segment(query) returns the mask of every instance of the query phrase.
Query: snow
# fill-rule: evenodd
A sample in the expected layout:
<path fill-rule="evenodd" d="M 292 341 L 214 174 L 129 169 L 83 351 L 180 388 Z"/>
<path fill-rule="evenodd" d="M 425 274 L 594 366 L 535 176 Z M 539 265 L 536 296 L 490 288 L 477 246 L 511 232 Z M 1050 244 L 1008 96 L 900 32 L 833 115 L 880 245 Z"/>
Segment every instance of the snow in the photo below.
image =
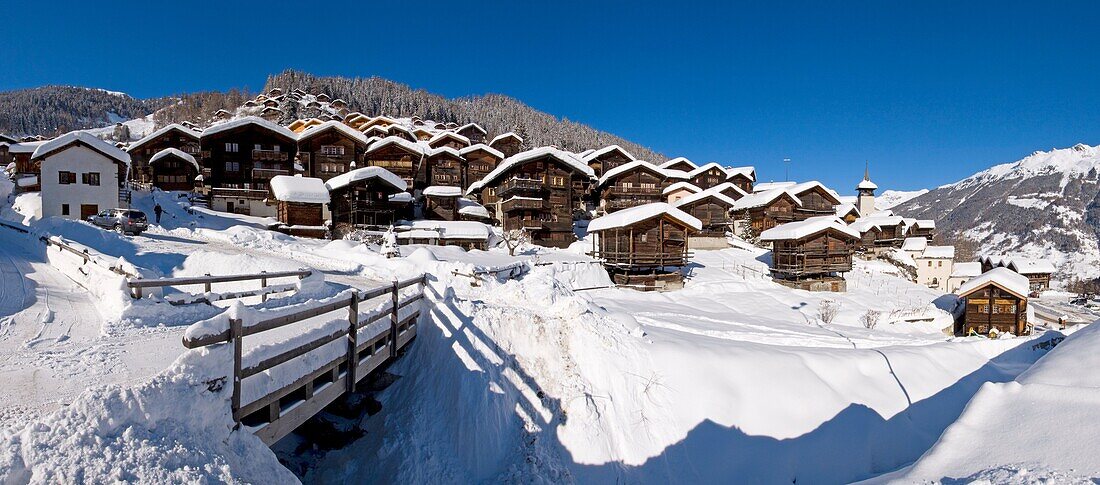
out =
<path fill-rule="evenodd" d="M 980 262 L 955 262 L 953 266 L 953 270 L 950 278 L 970 278 L 978 276 L 983 272 L 981 270 L 982 266 Z"/>
<path fill-rule="evenodd" d="M 1006 266 L 1011 269 L 1022 275 L 1039 274 L 1050 274 L 1056 271 L 1054 265 L 1050 262 L 1045 260 L 1031 259 L 1016 257 L 1012 257 Z"/>
<path fill-rule="evenodd" d="M 42 141 L 22 142 L 11 144 L 8 150 L 10 154 L 33 153 L 40 146 L 48 142 L 48 140 L 44 140 Z"/>
<path fill-rule="evenodd" d="M 800 199 L 788 190 L 780 188 L 766 191 L 756 191 L 741 198 L 734 202 L 731 209 L 735 211 L 739 211 L 766 206 L 770 204 L 780 197 L 785 195 L 793 200 L 796 205 L 801 205 Z"/>
<path fill-rule="evenodd" d="M 213 125 L 205 129 L 202 133 L 203 137 L 215 134 L 248 125 L 255 125 L 276 133 L 291 140 L 297 140 L 297 134 L 283 126 L 255 116 L 248 116 Z"/>
<path fill-rule="evenodd" d="M 201 169 L 195 158 L 191 155 L 176 148 L 166 148 L 153 155 L 149 160 L 149 164 L 151 165 L 164 158 L 170 156 L 174 156 L 192 165 L 197 171 L 201 173 Z"/>
<path fill-rule="evenodd" d="M 680 207 L 694 202 L 711 198 L 715 199 L 731 207 L 736 205 L 737 201 L 711 188 L 698 193 L 689 195 L 675 202 L 675 206 Z"/>
<path fill-rule="evenodd" d="M 173 131 L 179 132 L 191 137 L 197 142 L 200 136 L 200 133 L 179 124 L 173 123 L 159 129 L 131 144 L 127 149 L 128 153 L 138 149 L 147 143 L 157 139 L 167 133 Z"/>
<path fill-rule="evenodd" d="M 681 163 L 686 163 L 694 167 L 698 168 L 698 166 L 693 162 L 685 157 L 676 157 L 665 162 L 659 165 L 660 168 L 667 169 L 672 166 Z"/>
<path fill-rule="evenodd" d="M 928 246 L 928 240 L 923 237 L 909 237 L 904 239 L 901 249 L 902 251 L 923 253 Z"/>
<path fill-rule="evenodd" d="M 417 143 L 409 141 L 403 138 L 394 136 L 388 136 L 370 144 L 367 153 L 372 153 L 387 146 L 396 145 L 401 147 L 413 153 L 422 155 L 426 155 L 430 149 Z"/>
<path fill-rule="evenodd" d="M 394 188 L 397 191 L 402 192 L 407 189 L 407 184 L 404 179 L 381 167 L 371 167 L 358 168 L 332 178 L 325 183 L 326 187 L 330 190 L 334 190 L 342 188 L 357 182 L 373 178 L 377 178 Z"/>
<path fill-rule="evenodd" d="M 410 222 L 409 227 L 413 231 L 422 231 L 415 234 L 423 234 L 418 236 L 404 236 L 406 232 L 399 232 L 398 237 L 426 237 L 445 239 L 469 239 L 488 240 L 490 233 L 489 227 L 481 222 L 471 221 L 437 221 L 419 220 Z"/>
<path fill-rule="evenodd" d="M 317 135 L 333 130 L 339 131 L 340 133 L 365 146 L 368 144 L 367 137 L 362 133 L 339 121 L 331 120 L 319 124 L 310 126 L 300 133 L 296 134 L 299 142 L 305 141 Z"/>
<path fill-rule="evenodd" d="M 473 128 L 479 132 L 483 134 L 487 134 L 487 131 L 477 123 L 468 123 L 461 126 L 455 131 L 463 131 L 468 128 Z"/>
<path fill-rule="evenodd" d="M 438 197 L 460 197 L 462 194 L 462 188 L 455 186 L 430 186 L 425 188 L 422 192 L 423 196 Z"/>
<path fill-rule="evenodd" d="M 681 181 L 672 184 L 665 188 L 662 192 L 663 195 L 667 195 L 679 190 L 687 190 L 695 193 L 702 192 L 703 189 L 689 182 L 685 181 Z"/>
<path fill-rule="evenodd" d="M 877 190 L 878 186 L 869 180 L 865 179 L 861 181 L 857 184 L 857 189 L 862 190 Z"/>
<path fill-rule="evenodd" d="M 636 158 L 631 153 L 618 145 L 613 144 L 599 149 L 590 151 L 582 157 L 582 161 L 586 164 L 596 159 L 613 152 L 618 152 L 630 160 L 635 162 Z"/>
<path fill-rule="evenodd" d="M 639 169 L 645 170 L 664 178 L 670 178 L 671 176 L 668 171 L 660 168 L 647 161 L 636 160 L 615 167 L 609 170 L 605 171 L 602 177 L 600 177 L 598 185 L 601 186 L 621 175 Z"/>
<path fill-rule="evenodd" d="M 831 229 L 856 239 L 860 237 L 858 232 L 851 229 L 835 216 L 822 216 L 818 217 L 812 217 L 805 220 L 785 223 L 764 231 L 759 235 L 760 241 L 796 240 Z"/>
<path fill-rule="evenodd" d="M 667 203 L 651 203 L 620 210 L 592 220 L 588 226 L 588 232 L 592 233 L 629 226 L 656 217 L 667 216 L 697 231 L 702 230 L 702 221 L 678 209 Z"/>
<path fill-rule="evenodd" d="M 435 143 L 445 139 L 449 139 L 457 141 L 466 146 L 469 146 L 471 142 L 468 137 L 463 136 L 453 132 L 447 131 L 443 131 L 431 137 L 428 141 L 429 144 L 434 145 Z"/>
<path fill-rule="evenodd" d="M 128 166 L 130 163 L 130 155 L 113 145 L 87 133 L 79 131 L 66 134 L 54 139 L 41 144 L 34 151 L 31 157 L 32 160 L 37 159 L 51 152 L 74 143 L 82 143 L 110 158 L 126 164 Z"/>
<path fill-rule="evenodd" d="M 936 225 L 934 220 L 922 219 L 920 220 L 916 220 L 914 226 L 919 229 L 935 229 Z"/>
<path fill-rule="evenodd" d="M 1061 187 L 1065 187 L 1071 180 L 1086 175 L 1093 170 L 1100 170 L 1100 146 L 1091 146 L 1083 144 L 1078 144 L 1072 147 L 1061 149 L 1053 149 L 1049 151 L 1036 151 L 1031 155 L 1015 162 L 1000 164 L 975 174 L 961 181 L 948 185 L 948 187 L 966 187 L 997 179 L 1015 179 L 1031 177 L 1039 175 L 1050 175 L 1057 174 L 1061 176 Z"/>
<path fill-rule="evenodd" d="M 964 296 L 990 283 L 992 283 L 1019 296 L 1026 297 L 1029 292 L 1029 283 L 1027 278 L 1007 268 L 1002 267 L 998 267 L 984 273 L 968 281 L 958 288 L 956 294 Z"/>
<path fill-rule="evenodd" d="M 795 182 L 786 182 L 766 182 L 755 184 L 753 188 L 754 192 L 766 192 L 771 191 L 777 189 L 787 189 L 793 187 L 798 184 Z"/>
<path fill-rule="evenodd" d="M 390 202 L 405 203 L 411 203 L 415 201 L 413 195 L 407 192 L 401 192 L 389 196 L 388 199 Z"/>
<path fill-rule="evenodd" d="M 469 199 L 463 198 L 458 199 L 459 214 L 474 217 L 486 219 L 490 218 L 490 212 L 482 205 Z"/>
<path fill-rule="evenodd" d="M 797 196 L 803 194 L 816 188 L 820 189 L 833 200 L 829 201 L 835 205 L 842 203 L 839 194 L 818 181 L 808 181 L 806 182 L 798 183 L 788 188 L 788 191 Z"/>
<path fill-rule="evenodd" d="M 522 143 L 524 139 L 513 132 L 507 132 L 493 138 L 490 142 L 490 145 L 496 144 L 498 141 L 502 141 L 508 139 L 515 139 Z"/>
<path fill-rule="evenodd" d="M 329 191 L 324 181 L 318 178 L 283 175 L 277 175 L 270 180 L 270 188 L 275 198 L 280 201 L 300 203 L 326 204 L 330 202 Z"/>
<path fill-rule="evenodd" d="M 459 152 L 460 156 L 464 157 L 469 154 L 479 151 L 483 151 L 488 153 L 499 159 L 504 159 L 505 157 L 503 153 L 496 149 L 484 144 L 479 143 L 461 149 Z"/>
<path fill-rule="evenodd" d="M 495 169 L 480 180 L 471 184 L 465 193 L 470 194 L 474 193 L 503 175 L 517 165 L 545 156 L 551 157 L 561 162 L 570 168 L 592 179 L 596 178 L 593 169 L 570 153 L 553 146 L 545 146 L 518 153 L 501 161 Z"/>
<path fill-rule="evenodd" d="M 882 210 L 891 209 L 905 202 L 929 192 L 928 188 L 914 191 L 885 190 L 875 198 L 874 205 L 876 210 Z"/>
<path fill-rule="evenodd" d="M 955 250 L 954 246 L 929 246 L 922 252 L 922 257 L 926 259 L 954 259 L 955 254 Z"/>

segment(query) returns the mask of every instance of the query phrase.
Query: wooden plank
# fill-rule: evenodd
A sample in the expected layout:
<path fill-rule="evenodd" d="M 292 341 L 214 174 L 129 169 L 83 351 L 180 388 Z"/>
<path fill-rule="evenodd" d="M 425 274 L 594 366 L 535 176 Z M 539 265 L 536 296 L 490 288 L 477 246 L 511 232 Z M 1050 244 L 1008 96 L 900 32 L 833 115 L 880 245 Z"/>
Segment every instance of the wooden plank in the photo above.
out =
<path fill-rule="evenodd" d="M 342 395 L 346 385 L 346 375 L 341 377 L 335 382 L 327 385 L 314 393 L 313 399 L 297 403 L 283 413 L 278 420 L 267 424 L 254 431 L 254 434 L 266 444 L 270 446 L 289 434 L 306 421 L 315 415 Z"/>
<path fill-rule="evenodd" d="M 358 381 L 356 372 L 358 364 L 358 347 L 357 343 L 358 317 L 358 306 L 359 300 L 358 293 L 354 292 L 349 304 L 349 324 L 347 328 L 348 335 L 347 350 L 347 368 L 348 376 L 347 383 L 348 387 L 347 392 L 352 393 L 355 385 Z"/>
<path fill-rule="evenodd" d="M 244 335 L 251 335 L 278 328 L 310 318 L 326 314 L 340 309 L 349 306 L 353 297 L 351 295 L 320 305 L 304 309 L 288 314 L 266 319 L 244 328 Z"/>
<path fill-rule="evenodd" d="M 306 344 L 294 348 L 263 360 L 251 366 L 241 369 L 242 378 L 246 378 L 257 374 L 315 350 L 348 334 L 348 329 L 342 328 L 335 331 L 331 334 L 314 340 Z"/>
<path fill-rule="evenodd" d="M 344 362 L 345 356 L 341 356 L 333 360 L 314 371 L 254 401 L 242 405 L 239 414 L 240 417 L 245 417 L 265 408 L 273 401 L 279 400 L 305 386 L 306 382 L 311 382 L 322 375 L 332 371 L 334 369 L 338 369 L 340 364 Z M 346 373 L 340 373 L 341 376 Z"/>
<path fill-rule="evenodd" d="M 190 285 L 230 282 L 265 279 L 296 276 L 300 278 L 308 277 L 312 274 L 312 270 L 296 270 L 292 271 L 274 272 L 255 274 L 189 277 L 175 278 L 145 279 L 138 279 L 126 282 L 130 288 L 142 288 Z M 66 248 L 80 255 L 85 256 L 87 254 L 79 253 L 74 249 Z"/>
<path fill-rule="evenodd" d="M 233 358 L 233 382 L 231 402 L 231 409 L 235 421 L 239 422 L 241 416 L 239 413 L 240 408 L 241 386 L 243 377 L 241 371 L 242 349 L 242 323 L 241 319 L 230 319 L 230 334 L 232 338 L 234 351 Z"/>

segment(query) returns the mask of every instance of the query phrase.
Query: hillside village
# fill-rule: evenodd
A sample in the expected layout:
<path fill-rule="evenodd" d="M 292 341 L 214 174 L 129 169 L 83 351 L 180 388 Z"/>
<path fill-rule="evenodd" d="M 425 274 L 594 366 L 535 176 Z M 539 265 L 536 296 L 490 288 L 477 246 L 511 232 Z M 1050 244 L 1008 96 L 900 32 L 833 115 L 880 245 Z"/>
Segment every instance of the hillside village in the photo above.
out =
<path fill-rule="evenodd" d="M 771 248 L 771 273 L 774 280 L 789 287 L 817 291 L 845 291 L 844 273 L 851 271 L 853 257 L 885 260 L 901 268 L 915 282 L 948 294 L 1000 266 L 1028 279 L 1027 291 L 1016 292 L 1021 304 L 987 310 L 986 316 L 1009 310 L 1020 323 L 1026 319 L 1025 299 L 1050 288 L 1053 264 L 1018 256 L 984 254 L 981 261 L 957 261 L 953 246 L 935 245 L 935 221 L 906 218 L 874 207 L 877 188 L 867 172 L 856 184 L 856 196 L 846 196 L 818 182 L 758 182 L 755 168 L 696 162 L 680 157 L 661 162 L 639 160 L 617 144 L 573 153 L 553 146 L 530 147 L 514 132 L 491 134 L 474 122 L 465 125 L 351 112 L 347 102 L 317 93 L 275 88 L 248 101 L 235 112 L 217 110 L 206 128 L 188 122 L 164 126 L 132 142 L 128 126 L 119 123 L 105 138 L 128 140 L 112 143 L 79 131 L 53 139 L 4 137 L 0 150 L 17 193 L 41 191 L 42 215 L 83 221 L 115 206 L 127 207 L 130 190 L 155 189 L 185 193 L 189 204 L 224 212 L 275 220 L 268 228 L 293 235 L 329 239 L 352 237 L 375 241 L 391 232 L 398 244 L 428 244 L 476 249 L 525 243 L 564 249 L 591 232 L 589 254 L 603 261 L 615 284 L 642 289 L 680 288 L 692 250 L 730 248 L 730 237 Z M 280 126 L 284 103 L 294 103 L 323 114 Z M 1027 325 L 959 326 L 958 330 L 1018 334 Z"/>

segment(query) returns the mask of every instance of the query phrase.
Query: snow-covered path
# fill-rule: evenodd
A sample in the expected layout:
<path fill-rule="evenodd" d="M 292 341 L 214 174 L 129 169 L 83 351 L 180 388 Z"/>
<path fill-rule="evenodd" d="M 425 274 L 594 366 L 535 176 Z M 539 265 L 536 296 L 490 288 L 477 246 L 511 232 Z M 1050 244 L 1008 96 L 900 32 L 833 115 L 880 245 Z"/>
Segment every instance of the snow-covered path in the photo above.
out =
<path fill-rule="evenodd" d="M 0 427 L 50 411 L 70 401 L 85 388 L 93 385 L 135 382 L 148 377 L 168 366 L 183 349 L 178 342 L 183 328 L 162 328 L 137 329 L 113 335 L 101 335 L 102 318 L 85 290 L 44 262 L 39 261 L 22 246 L 5 239 L 0 246 L 0 340 L 0 381 L 6 385 L 0 396 Z"/>

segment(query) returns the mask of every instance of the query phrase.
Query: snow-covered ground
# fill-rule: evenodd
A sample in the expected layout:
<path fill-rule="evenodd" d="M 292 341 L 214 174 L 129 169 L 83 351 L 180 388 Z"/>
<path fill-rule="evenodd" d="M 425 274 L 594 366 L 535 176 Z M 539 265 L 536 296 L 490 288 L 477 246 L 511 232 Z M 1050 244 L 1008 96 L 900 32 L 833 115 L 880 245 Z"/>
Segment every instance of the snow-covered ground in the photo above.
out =
<path fill-rule="evenodd" d="M 929 192 L 929 189 L 921 189 L 912 191 L 887 190 L 883 191 L 880 195 L 876 197 L 874 205 L 876 210 L 887 210 L 910 200 L 914 198 Z"/>

